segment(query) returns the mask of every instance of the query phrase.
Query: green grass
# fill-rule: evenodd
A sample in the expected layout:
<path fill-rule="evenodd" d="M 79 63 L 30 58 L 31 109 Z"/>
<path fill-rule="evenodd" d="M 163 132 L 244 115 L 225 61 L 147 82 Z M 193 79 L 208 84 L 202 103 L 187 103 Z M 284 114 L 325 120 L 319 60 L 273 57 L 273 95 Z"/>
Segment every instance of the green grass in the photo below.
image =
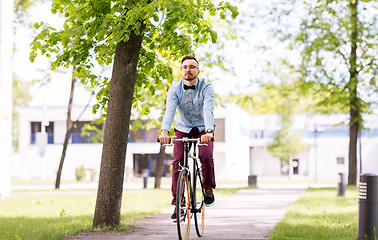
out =
<path fill-rule="evenodd" d="M 59 190 L 57 191 L 35 191 L 31 192 L 25 191 L 14 192 L 12 197 L 6 198 L 0 198 L 0 240 L 52 240 L 57 239 L 61 240 L 65 236 L 72 235 L 79 232 L 92 231 L 92 222 L 94 213 L 96 198 L 96 191 L 71 191 Z M 171 192 L 167 189 L 163 189 L 157 190 L 150 189 L 146 190 L 124 190 L 122 208 L 121 225 L 115 229 L 109 229 L 112 230 L 125 231 L 134 228 L 133 223 L 135 220 L 150 215 L 160 213 L 171 208 Z M 236 193 L 237 189 L 217 189 L 215 193 L 218 196 Z"/>
<path fill-rule="evenodd" d="M 280 240 L 288 239 L 292 240 L 297 239 L 316 240 L 323 239 L 337 239 L 344 240 L 357 238 L 357 221 L 358 199 L 358 188 L 348 186 L 344 197 L 337 197 L 337 193 L 336 188 L 329 188 L 309 189 L 301 195 L 297 202 L 290 206 L 283 220 L 274 228 L 273 232 L 268 238 Z"/>
<path fill-rule="evenodd" d="M 31 195 L 26 192 L 20 192 L 14 193 L 12 197 L 0 199 L 0 240 L 24 239 L 28 240 L 41 239 L 62 239 L 62 237 L 80 232 L 88 231 L 92 230 L 92 223 L 96 198 L 96 193 L 93 191 L 56 191 L 52 192 L 46 191 Z M 122 226 L 116 230 L 127 230 L 134 227 L 132 224 L 134 220 L 149 215 L 158 213 L 169 207 L 170 197 L 170 190 L 125 190 L 123 198 L 121 220 Z"/>

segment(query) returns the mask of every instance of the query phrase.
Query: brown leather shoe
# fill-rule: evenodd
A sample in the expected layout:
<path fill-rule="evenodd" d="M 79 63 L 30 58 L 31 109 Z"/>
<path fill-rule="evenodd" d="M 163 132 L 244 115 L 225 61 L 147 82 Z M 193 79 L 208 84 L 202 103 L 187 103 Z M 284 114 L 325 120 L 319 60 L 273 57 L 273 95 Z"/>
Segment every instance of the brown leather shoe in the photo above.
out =
<path fill-rule="evenodd" d="M 213 192 L 213 190 L 211 189 L 205 189 L 205 195 L 204 202 L 206 207 L 210 207 L 210 206 L 214 205 L 215 198 Z"/>

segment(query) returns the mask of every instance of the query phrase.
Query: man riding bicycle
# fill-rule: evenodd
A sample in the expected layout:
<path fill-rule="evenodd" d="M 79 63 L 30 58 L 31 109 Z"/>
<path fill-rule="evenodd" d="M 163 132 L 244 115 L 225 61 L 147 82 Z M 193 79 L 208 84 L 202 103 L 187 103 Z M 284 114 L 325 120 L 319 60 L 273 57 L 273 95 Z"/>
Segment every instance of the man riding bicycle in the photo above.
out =
<path fill-rule="evenodd" d="M 216 187 L 214 170 L 213 149 L 213 141 L 215 125 L 213 112 L 215 105 L 215 97 L 213 85 L 198 76 L 200 72 L 199 68 L 199 64 L 196 58 L 192 56 L 186 56 L 181 60 L 182 79 L 171 86 L 168 92 L 166 104 L 166 109 L 163 118 L 160 139 L 161 144 L 168 144 L 170 141 L 169 132 L 177 109 L 177 117 L 175 121 L 175 137 L 180 138 L 186 137 L 193 138 L 200 138 L 203 143 L 207 143 L 207 146 L 201 146 L 199 149 L 199 156 L 201 163 L 203 178 L 203 187 L 205 190 L 205 206 L 213 206 L 215 197 L 212 190 Z M 174 160 L 172 164 L 172 191 L 173 199 L 171 204 L 176 206 L 176 197 L 177 179 L 179 174 L 180 164 L 183 164 L 184 155 L 183 143 L 176 143 L 173 150 Z M 171 216 L 172 221 L 176 221 L 176 211 Z"/>

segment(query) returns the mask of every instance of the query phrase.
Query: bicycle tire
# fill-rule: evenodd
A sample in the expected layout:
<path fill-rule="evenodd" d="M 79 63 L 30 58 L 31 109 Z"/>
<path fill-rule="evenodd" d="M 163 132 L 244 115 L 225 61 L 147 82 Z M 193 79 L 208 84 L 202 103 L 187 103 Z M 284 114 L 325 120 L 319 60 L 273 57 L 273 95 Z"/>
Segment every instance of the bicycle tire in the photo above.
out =
<path fill-rule="evenodd" d="M 195 179 L 195 183 L 192 184 L 195 185 L 195 204 L 196 210 L 194 214 L 195 225 L 197 236 L 200 237 L 203 235 L 205 222 L 205 213 L 204 198 L 204 194 L 202 186 L 202 176 L 200 171 L 197 171 Z"/>
<path fill-rule="evenodd" d="M 180 173 L 178 179 L 176 199 L 176 210 L 177 224 L 177 228 L 179 240 L 189 240 L 190 230 L 191 211 L 190 196 L 190 183 L 189 176 L 186 170 L 184 168 Z"/>

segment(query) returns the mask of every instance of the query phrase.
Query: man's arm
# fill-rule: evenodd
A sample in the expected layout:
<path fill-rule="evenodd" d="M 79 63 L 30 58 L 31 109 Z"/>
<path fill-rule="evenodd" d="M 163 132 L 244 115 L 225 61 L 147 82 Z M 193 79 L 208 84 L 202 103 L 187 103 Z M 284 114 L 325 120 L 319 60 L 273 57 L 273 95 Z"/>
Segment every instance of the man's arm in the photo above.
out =
<path fill-rule="evenodd" d="M 209 84 L 204 91 L 204 98 L 203 113 L 206 133 L 205 134 L 201 136 L 201 141 L 206 143 L 211 141 L 214 136 L 214 117 L 213 113 L 215 106 L 215 95 L 213 85 Z M 210 131 L 212 132 L 207 132 Z"/>

